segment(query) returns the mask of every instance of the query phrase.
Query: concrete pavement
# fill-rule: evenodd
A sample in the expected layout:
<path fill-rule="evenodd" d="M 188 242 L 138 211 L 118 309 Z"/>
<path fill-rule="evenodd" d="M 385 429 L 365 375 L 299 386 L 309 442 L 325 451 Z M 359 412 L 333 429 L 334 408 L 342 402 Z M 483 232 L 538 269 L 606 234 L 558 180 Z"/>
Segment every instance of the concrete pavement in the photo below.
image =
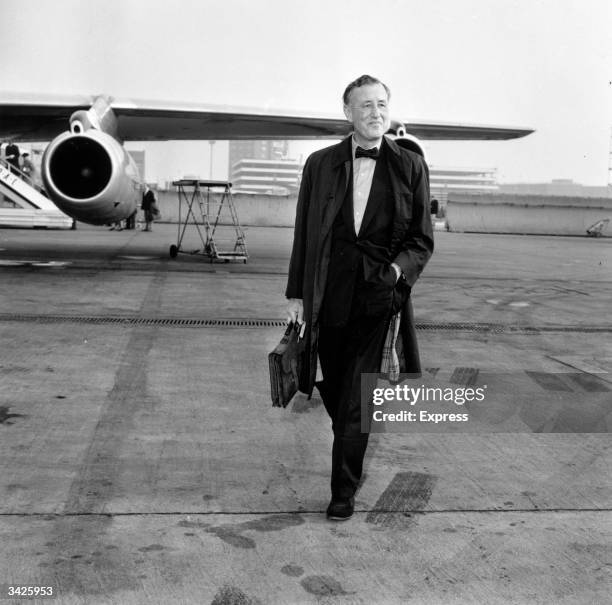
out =
<path fill-rule="evenodd" d="M 153 234 L 83 227 L 75 231 L 0 231 L 0 334 L 0 461 L 0 583 L 54 585 L 58 603 L 263 603 L 463 604 L 468 603 L 608 603 L 611 585 L 612 492 L 610 431 L 612 350 L 610 313 L 612 240 L 436 233 L 437 252 L 413 294 L 424 366 L 449 375 L 457 370 L 498 372 L 531 389 L 511 433 L 493 430 L 510 404 L 498 404 L 488 430 L 472 434 L 372 434 L 354 518 L 338 525 L 323 518 L 328 499 L 331 430 L 320 400 L 298 398 L 285 410 L 271 408 L 266 356 L 280 338 L 284 313 L 283 293 L 291 236 L 291 229 L 248 228 L 249 263 L 210 263 L 198 254 L 169 259 L 168 246 L 176 240 L 176 226 L 156 225 Z M 575 406 L 555 409 L 557 379 Z"/>

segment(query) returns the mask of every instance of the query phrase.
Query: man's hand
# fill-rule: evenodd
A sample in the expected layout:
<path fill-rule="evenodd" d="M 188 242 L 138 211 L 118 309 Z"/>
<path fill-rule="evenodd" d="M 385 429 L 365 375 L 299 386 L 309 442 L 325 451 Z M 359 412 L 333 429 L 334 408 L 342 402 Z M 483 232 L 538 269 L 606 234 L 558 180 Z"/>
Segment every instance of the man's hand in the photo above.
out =
<path fill-rule="evenodd" d="M 288 299 L 287 310 L 287 323 L 296 323 L 301 325 L 300 337 L 303 337 L 305 330 L 305 324 L 303 318 L 304 313 L 303 310 L 303 303 L 302 299 Z"/>

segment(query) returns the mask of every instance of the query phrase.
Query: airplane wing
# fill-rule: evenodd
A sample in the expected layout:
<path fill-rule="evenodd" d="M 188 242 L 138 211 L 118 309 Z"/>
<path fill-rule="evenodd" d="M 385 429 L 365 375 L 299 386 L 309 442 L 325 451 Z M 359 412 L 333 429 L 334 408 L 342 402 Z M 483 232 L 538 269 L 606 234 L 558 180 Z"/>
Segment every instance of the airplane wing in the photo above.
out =
<path fill-rule="evenodd" d="M 314 139 L 319 138 L 336 139 L 345 137 L 351 130 L 350 124 L 342 117 L 280 111 L 264 108 L 259 109 L 171 102 L 118 99 L 111 98 L 111 106 L 118 120 L 119 134 L 124 141 L 262 139 Z M 24 141 L 47 141 L 67 130 L 69 118 L 74 111 L 90 109 L 96 97 L 84 95 L 52 95 L 0 92 L 0 138 Z M 496 126 L 409 121 L 404 121 L 406 132 L 420 139 L 445 140 L 504 140 L 523 137 L 531 133 L 533 129 Z"/>

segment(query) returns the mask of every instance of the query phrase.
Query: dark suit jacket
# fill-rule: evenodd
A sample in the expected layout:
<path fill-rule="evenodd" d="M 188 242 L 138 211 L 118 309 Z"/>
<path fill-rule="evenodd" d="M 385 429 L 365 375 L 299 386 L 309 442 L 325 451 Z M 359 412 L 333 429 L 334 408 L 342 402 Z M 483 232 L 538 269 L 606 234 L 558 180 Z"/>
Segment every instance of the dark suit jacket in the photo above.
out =
<path fill-rule="evenodd" d="M 12 164 L 15 168 L 19 169 L 19 157 L 20 153 L 19 148 L 15 143 L 9 143 L 5 149 L 5 156 L 7 161 Z"/>
<path fill-rule="evenodd" d="M 351 137 L 340 143 L 316 152 L 309 157 L 304 168 L 297 207 L 294 239 L 286 291 L 286 297 L 303 299 L 305 320 L 307 324 L 306 341 L 308 361 L 300 378 L 300 390 L 311 395 L 316 375 L 318 320 L 326 284 L 330 254 L 332 225 L 345 198 L 352 161 Z M 427 166 L 421 156 L 398 146 L 387 138 L 388 151 L 386 155 L 393 198 L 393 224 L 389 248 L 391 257 L 384 253 L 384 259 L 371 261 L 378 252 L 372 248 L 364 258 L 363 273 L 366 280 L 375 277 L 375 273 L 382 271 L 389 275 L 389 263 L 395 261 L 402 269 L 406 287 L 412 288 L 433 251 L 433 237 L 429 206 L 430 202 Z M 400 330 L 406 364 L 402 371 L 413 373 L 421 372 L 411 303 L 409 296 L 402 310 Z M 359 236 L 365 232 L 377 213 L 377 209 L 368 203 Z M 366 239 L 362 245 L 369 245 Z"/>
<path fill-rule="evenodd" d="M 151 210 L 152 205 L 155 203 L 155 195 L 151 189 L 148 189 L 143 195 L 142 199 L 141 208 L 143 210 L 146 212 Z"/>
<path fill-rule="evenodd" d="M 338 327 L 347 323 L 350 318 L 377 317 L 386 322 L 391 313 L 398 311 L 408 295 L 409 287 L 402 279 L 396 284 L 397 276 L 391 265 L 398 252 L 391 249 L 391 239 L 394 223 L 394 205 L 386 154 L 391 152 L 383 142 L 379 159 L 375 165 L 372 184 L 363 219 L 359 232 L 355 232 L 352 179 L 349 175 L 346 196 L 332 226 L 332 242 L 326 287 L 321 313 L 319 317 L 321 325 Z"/>

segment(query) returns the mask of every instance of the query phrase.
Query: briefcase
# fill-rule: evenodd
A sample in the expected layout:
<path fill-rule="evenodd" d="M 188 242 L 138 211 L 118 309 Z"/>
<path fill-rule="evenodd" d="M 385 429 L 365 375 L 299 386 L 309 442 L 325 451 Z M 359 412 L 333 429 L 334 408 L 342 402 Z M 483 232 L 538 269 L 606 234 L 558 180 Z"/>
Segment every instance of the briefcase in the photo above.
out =
<path fill-rule="evenodd" d="M 271 394 L 273 407 L 286 407 L 298 390 L 300 373 L 304 362 L 304 340 L 299 338 L 301 325 L 290 322 L 280 342 L 268 356 L 271 386 Z"/>

